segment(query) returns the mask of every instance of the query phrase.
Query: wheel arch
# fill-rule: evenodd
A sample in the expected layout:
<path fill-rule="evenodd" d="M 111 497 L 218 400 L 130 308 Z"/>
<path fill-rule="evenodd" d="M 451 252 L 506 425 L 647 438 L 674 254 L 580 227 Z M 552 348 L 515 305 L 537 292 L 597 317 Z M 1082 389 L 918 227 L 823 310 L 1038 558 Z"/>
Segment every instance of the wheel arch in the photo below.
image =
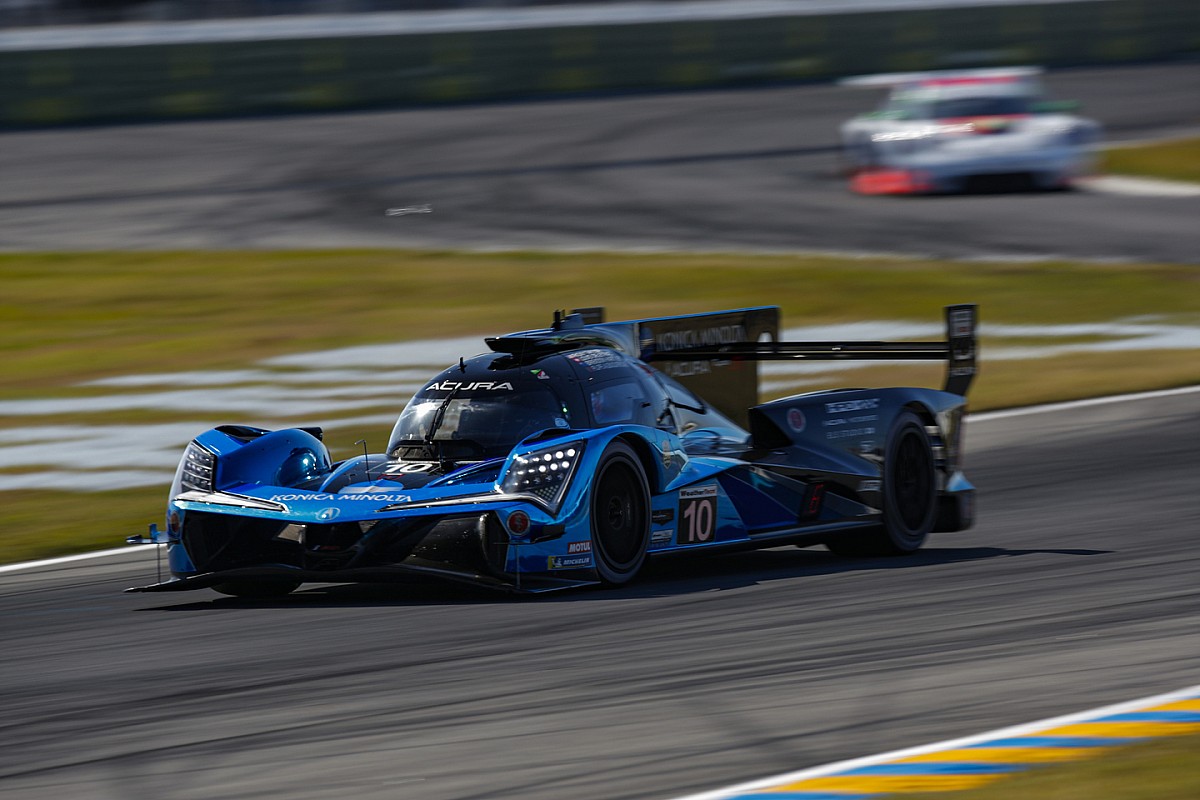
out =
<path fill-rule="evenodd" d="M 935 412 L 927 405 L 919 400 L 914 399 L 907 402 L 898 411 L 909 411 L 915 414 L 926 429 L 932 450 L 935 472 L 939 477 L 938 491 L 941 495 L 948 466 L 945 454 L 946 442 L 946 436 Z"/>
<path fill-rule="evenodd" d="M 661 465 L 656 457 L 656 450 L 645 438 L 629 433 L 624 433 L 614 437 L 613 441 L 619 441 L 629 446 L 637 457 L 647 478 L 651 495 L 660 493 L 662 484 Z"/>

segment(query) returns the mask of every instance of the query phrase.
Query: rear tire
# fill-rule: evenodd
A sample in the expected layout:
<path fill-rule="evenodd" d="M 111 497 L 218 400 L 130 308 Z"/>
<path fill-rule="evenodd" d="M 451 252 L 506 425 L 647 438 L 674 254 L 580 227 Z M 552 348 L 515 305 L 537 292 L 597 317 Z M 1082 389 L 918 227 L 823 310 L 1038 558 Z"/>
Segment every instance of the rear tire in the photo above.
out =
<path fill-rule="evenodd" d="M 847 556 L 888 556 L 912 553 L 920 548 L 933 527 L 937 512 L 937 484 L 931 444 L 922 420 L 910 411 L 903 411 L 896 418 L 889 433 L 883 475 L 884 525 L 867 530 L 844 533 L 827 542 L 826 546 L 834 553 Z"/>
<path fill-rule="evenodd" d="M 214 585 L 213 590 L 222 594 L 247 599 L 267 599 L 281 597 L 290 593 L 300 586 L 301 581 L 263 581 L 236 580 Z"/>
<path fill-rule="evenodd" d="M 645 563 L 650 531 L 649 492 L 645 471 L 633 450 L 622 441 L 611 442 L 601 457 L 592 487 L 591 508 L 591 536 L 594 567 L 602 583 L 609 586 L 622 585 L 632 580 Z"/>

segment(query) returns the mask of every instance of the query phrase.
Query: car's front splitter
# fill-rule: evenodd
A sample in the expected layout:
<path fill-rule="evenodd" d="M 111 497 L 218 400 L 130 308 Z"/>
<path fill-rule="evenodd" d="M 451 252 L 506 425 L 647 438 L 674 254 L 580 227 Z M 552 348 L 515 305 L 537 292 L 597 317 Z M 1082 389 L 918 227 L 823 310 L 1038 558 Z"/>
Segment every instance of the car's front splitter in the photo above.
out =
<path fill-rule="evenodd" d="M 239 568 L 199 574 L 148 585 L 128 588 L 125 593 L 173 592 L 209 588 L 223 583 L 250 581 L 266 584 L 298 582 L 305 583 L 373 583 L 397 584 L 454 583 L 512 593 L 540 593 L 597 584 L 595 580 L 580 580 L 540 575 L 516 575 L 499 577 L 422 564 L 397 564 L 385 566 L 369 567 L 338 570 L 306 570 L 280 565 L 268 565 Z"/>

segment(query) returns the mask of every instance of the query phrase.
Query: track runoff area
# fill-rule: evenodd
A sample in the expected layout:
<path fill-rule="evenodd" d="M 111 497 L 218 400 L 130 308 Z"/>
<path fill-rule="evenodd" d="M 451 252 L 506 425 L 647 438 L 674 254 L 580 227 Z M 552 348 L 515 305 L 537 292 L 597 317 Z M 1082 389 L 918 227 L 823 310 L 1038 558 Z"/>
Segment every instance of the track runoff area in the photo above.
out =
<path fill-rule="evenodd" d="M 1173 692 L 955 739 L 795 771 L 707 792 L 678 797 L 672 800 L 864 800 L 902 792 L 951 791 L 975 788 L 1042 765 L 1099 757 L 1119 747 L 1157 737 L 1200 732 L 1200 685 Z M 1200 393 L 1200 386 L 1171 389 L 974 414 L 971 419 L 980 421 L 1181 394 Z M 65 563 L 131 553 L 131 549 L 115 549 L 0 567 L 0 573 L 56 566 Z"/>

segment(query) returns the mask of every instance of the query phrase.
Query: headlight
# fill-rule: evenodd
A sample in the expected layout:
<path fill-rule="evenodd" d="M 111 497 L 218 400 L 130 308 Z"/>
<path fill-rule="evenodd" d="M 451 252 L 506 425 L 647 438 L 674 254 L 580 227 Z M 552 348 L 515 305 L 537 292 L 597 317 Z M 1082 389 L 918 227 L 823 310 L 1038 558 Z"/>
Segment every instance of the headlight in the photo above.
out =
<path fill-rule="evenodd" d="M 514 456 L 512 462 L 500 481 L 499 488 L 506 494 L 527 496 L 538 501 L 552 512 L 556 512 L 583 452 L 583 442 L 576 441 L 557 445 Z"/>
<path fill-rule="evenodd" d="M 193 442 L 187 446 L 179 467 L 179 482 L 183 490 L 191 490 L 207 492 L 212 492 L 215 488 L 215 480 L 216 456 Z"/>

